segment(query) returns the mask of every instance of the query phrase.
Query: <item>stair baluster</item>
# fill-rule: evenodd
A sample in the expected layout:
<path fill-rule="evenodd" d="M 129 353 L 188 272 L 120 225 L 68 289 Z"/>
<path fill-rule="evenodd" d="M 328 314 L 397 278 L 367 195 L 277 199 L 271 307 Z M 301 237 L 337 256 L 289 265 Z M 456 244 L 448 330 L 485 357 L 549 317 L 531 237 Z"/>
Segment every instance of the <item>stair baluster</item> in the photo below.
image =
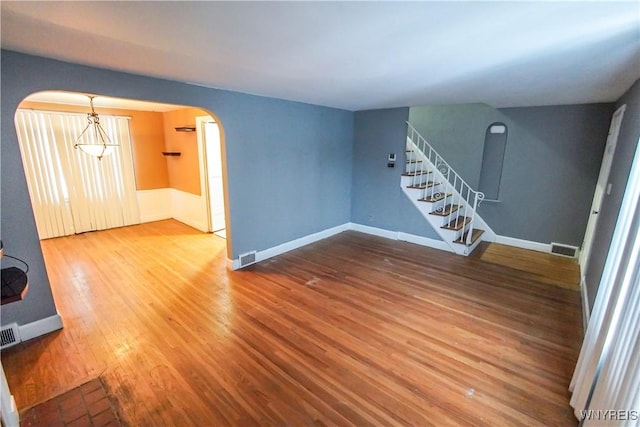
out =
<path fill-rule="evenodd" d="M 477 230 L 476 220 L 480 220 L 483 229 L 487 229 L 492 240 L 495 238 L 495 234 L 476 214 L 477 208 L 484 198 L 484 194 L 472 189 L 464 180 L 437 152 L 417 131 L 408 121 L 408 158 L 410 152 L 410 157 L 405 176 L 410 176 L 410 188 L 419 189 L 419 201 L 430 202 L 432 206 L 431 215 L 438 215 L 441 220 L 445 221 L 444 230 L 453 230 L 456 236 L 455 243 L 465 245 L 464 254 L 468 254 L 475 246 L 480 234 L 487 230 Z"/>

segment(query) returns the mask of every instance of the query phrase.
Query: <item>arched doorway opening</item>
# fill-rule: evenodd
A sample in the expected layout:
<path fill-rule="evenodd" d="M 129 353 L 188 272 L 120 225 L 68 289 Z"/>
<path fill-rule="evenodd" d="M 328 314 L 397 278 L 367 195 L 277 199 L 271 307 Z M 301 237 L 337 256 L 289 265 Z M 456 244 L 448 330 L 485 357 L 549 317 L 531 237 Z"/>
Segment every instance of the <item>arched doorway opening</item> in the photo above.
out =
<path fill-rule="evenodd" d="M 54 91 L 45 91 L 30 95 L 20 104 L 16 116 L 16 126 L 40 239 L 172 218 L 203 232 L 224 231 L 223 238 L 229 235 L 226 204 L 226 166 L 224 156 L 224 131 L 218 118 L 208 111 L 195 107 L 100 96 L 95 96 L 92 101 L 103 125 L 112 135 L 118 146 L 113 155 L 99 160 L 70 148 L 89 109 L 89 94 Z M 135 212 L 119 222 L 121 209 L 114 209 L 110 215 L 103 214 L 113 208 L 115 203 L 127 204 L 126 212 Z M 113 184 L 112 194 L 131 193 L 118 199 L 108 195 L 96 205 L 96 198 L 111 193 L 100 186 Z M 216 169 L 215 183 L 210 182 L 209 169 Z"/>

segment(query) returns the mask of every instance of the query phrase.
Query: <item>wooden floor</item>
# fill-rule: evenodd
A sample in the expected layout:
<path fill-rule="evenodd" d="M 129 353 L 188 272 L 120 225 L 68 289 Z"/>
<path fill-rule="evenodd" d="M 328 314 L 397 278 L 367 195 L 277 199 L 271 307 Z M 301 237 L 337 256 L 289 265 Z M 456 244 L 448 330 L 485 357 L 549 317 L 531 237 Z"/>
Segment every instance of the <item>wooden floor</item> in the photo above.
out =
<path fill-rule="evenodd" d="M 311 425 L 576 426 L 569 406 L 567 389 L 579 349 L 581 333 L 580 293 L 548 282 L 547 275 L 518 270 L 477 256 L 466 258 L 402 242 L 393 241 L 349 231 L 236 272 L 226 270 L 224 239 L 202 234 L 173 220 L 43 241 L 42 245 L 56 302 L 66 328 L 2 352 L 2 362 L 20 410 L 98 377 L 116 399 L 120 417 L 131 426 Z"/>
<path fill-rule="evenodd" d="M 555 286 L 559 286 L 579 291 L 580 287 L 580 272 L 576 259 L 549 254 L 498 244 L 490 244 L 483 242 L 476 251 L 472 253 L 472 257 L 479 257 L 484 261 L 491 263 L 495 263 L 520 270 L 534 281 Z"/>

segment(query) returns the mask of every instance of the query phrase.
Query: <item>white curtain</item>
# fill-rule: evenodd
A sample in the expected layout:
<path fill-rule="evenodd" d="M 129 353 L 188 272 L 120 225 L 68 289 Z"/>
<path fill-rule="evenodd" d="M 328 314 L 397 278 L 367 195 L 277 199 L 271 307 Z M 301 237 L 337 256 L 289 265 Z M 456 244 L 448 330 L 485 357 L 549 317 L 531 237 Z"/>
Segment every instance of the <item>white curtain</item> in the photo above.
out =
<path fill-rule="evenodd" d="M 571 404 L 578 419 L 584 419 L 584 426 L 609 425 L 613 426 L 640 425 L 640 236 L 640 149 L 636 149 L 636 153 L 603 273 L 582 348 L 570 387 L 573 392 Z"/>
<path fill-rule="evenodd" d="M 41 239 L 140 223 L 140 219 L 135 190 L 135 182 L 130 140 L 129 121 L 127 117 L 100 115 L 100 121 L 113 143 L 118 144 L 114 152 L 100 160 L 74 148 L 74 141 L 87 124 L 86 114 L 38 111 L 18 109 L 15 120 L 23 162 L 39 235 Z"/>

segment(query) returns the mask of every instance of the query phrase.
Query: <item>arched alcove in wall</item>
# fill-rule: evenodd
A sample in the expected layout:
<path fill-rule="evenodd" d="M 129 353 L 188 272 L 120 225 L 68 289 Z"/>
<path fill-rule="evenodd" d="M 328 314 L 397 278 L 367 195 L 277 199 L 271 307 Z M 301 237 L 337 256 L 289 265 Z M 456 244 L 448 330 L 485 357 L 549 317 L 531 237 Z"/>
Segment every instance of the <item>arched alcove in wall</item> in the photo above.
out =
<path fill-rule="evenodd" d="M 499 201 L 499 196 L 505 151 L 508 133 L 507 127 L 504 123 L 496 122 L 488 126 L 485 135 L 483 154 L 479 183 L 479 190 L 485 194 L 485 200 L 490 201 Z"/>
<path fill-rule="evenodd" d="M 226 225 L 212 230 L 210 193 L 207 178 L 207 136 L 216 138 L 215 148 L 220 172 L 220 190 L 216 193 L 222 205 L 222 224 L 229 224 L 228 219 L 224 138 L 224 130 L 219 120 L 212 112 L 196 107 L 159 103 L 89 94 L 57 91 L 45 91 L 31 94 L 21 102 L 16 113 L 16 127 L 40 239 L 93 230 L 173 218 L 203 232 L 225 231 L 220 236 L 231 233 Z M 125 221 L 103 222 L 94 218 L 75 223 L 86 210 L 87 200 L 70 209 L 69 191 L 75 195 L 88 192 L 100 193 L 99 186 L 108 181 L 128 187 L 130 191 L 127 201 L 138 214 L 125 216 Z M 114 155 L 97 159 L 72 148 L 76 137 L 87 124 L 87 113 L 91 111 L 89 96 L 95 96 L 93 103 L 102 125 L 124 148 L 117 148 Z M 86 178 L 94 189 L 88 189 L 79 184 L 79 191 L 70 191 L 72 177 L 101 165 L 102 170 L 124 159 L 131 164 L 123 173 L 116 173 L 122 165 L 93 178 Z M 38 201 L 35 186 L 40 183 L 45 186 L 41 194 L 50 196 L 59 189 L 65 195 L 59 195 L 59 207 L 50 213 L 43 212 L 42 200 Z M 34 150 L 25 150 L 25 140 L 38 138 L 50 145 L 34 146 Z M 113 199 L 95 208 L 104 211 L 114 203 Z M 215 127 L 215 132 L 205 133 L 203 122 Z M 57 144 L 62 152 L 52 155 L 51 151 Z M 230 253 L 230 239 L 226 238 L 227 253 Z M 42 174 L 44 167 L 53 167 L 51 171 Z M 29 177 L 30 170 L 40 175 Z M 39 160 L 43 161 L 43 165 L 34 165 Z M 114 192 L 123 191 L 120 187 Z M 199 127 L 196 118 L 200 118 Z"/>

